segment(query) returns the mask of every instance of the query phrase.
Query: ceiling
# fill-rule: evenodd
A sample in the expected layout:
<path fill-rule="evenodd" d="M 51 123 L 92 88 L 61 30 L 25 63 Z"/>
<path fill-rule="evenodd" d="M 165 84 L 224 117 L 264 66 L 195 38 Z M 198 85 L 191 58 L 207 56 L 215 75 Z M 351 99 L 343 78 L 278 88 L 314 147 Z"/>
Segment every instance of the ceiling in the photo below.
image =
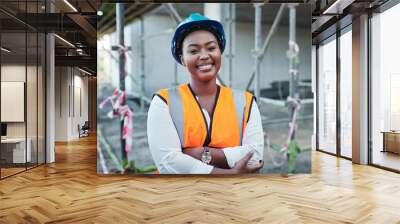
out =
<path fill-rule="evenodd" d="M 50 32 L 57 34 L 55 42 L 56 65 L 62 65 L 76 66 L 87 70 L 94 75 L 96 72 L 96 60 L 97 12 L 98 2 L 91 0 L 47 0 L 47 6 L 45 0 L 0 0 L 0 23 L 2 34 L 2 45 L 13 51 L 7 54 L 8 59 L 21 60 L 25 54 L 30 58 L 35 56 L 38 49 L 34 43 L 30 43 L 32 38 L 38 33 Z M 30 32 L 35 33 L 31 35 Z"/>
<path fill-rule="evenodd" d="M 125 4 L 125 23 L 128 23 L 134 19 L 147 14 L 170 15 L 170 11 L 166 5 L 166 3 L 161 4 L 155 3 L 137 3 Z M 99 17 L 98 28 L 99 35 L 115 31 L 115 4 L 102 4 L 100 10 L 104 12 L 103 16 Z M 254 4 L 250 3 L 235 3 L 236 9 L 236 21 L 250 23 L 254 23 Z M 190 13 L 197 12 L 204 12 L 204 3 L 172 3 L 173 6 L 181 17 L 183 18 L 187 17 Z M 312 5 L 302 4 L 298 6 L 297 15 L 297 25 L 304 26 L 309 26 L 311 22 L 311 18 L 310 13 L 312 9 Z M 277 3 L 270 3 L 262 6 L 262 22 L 265 24 L 272 24 L 276 14 L 281 4 Z M 285 10 L 281 22 L 282 25 L 288 25 L 288 10 Z M 226 2 L 221 4 L 227 4 Z"/>
<path fill-rule="evenodd" d="M 101 4 L 101 2 L 109 2 L 113 0 L 29 0 L 0 0 L 0 28 L 2 32 L 2 45 L 13 51 L 8 55 L 8 59 L 16 58 L 28 55 L 28 59 L 38 50 L 35 36 L 28 33 L 55 32 L 60 38 L 55 38 L 56 65 L 70 65 L 83 67 L 96 74 L 96 56 L 97 35 L 115 31 L 115 4 Z M 312 3 L 308 6 L 299 4 L 297 12 L 297 25 L 308 26 L 313 21 L 313 37 L 324 35 L 338 20 L 343 18 L 346 14 L 340 14 L 329 17 L 322 16 L 322 12 L 333 4 L 336 0 L 300 0 L 296 2 Z M 151 2 L 135 1 L 125 5 L 125 22 L 127 23 L 141 16 L 152 13 L 170 15 L 170 11 L 165 4 Z M 356 14 L 387 2 L 387 0 L 346 0 L 352 3 L 343 10 L 347 14 L 356 15 Z M 236 3 L 236 21 L 254 23 L 254 3 Z M 204 12 L 204 3 L 173 3 L 174 7 L 180 16 L 184 18 L 192 12 Z M 270 4 L 262 5 L 262 24 L 272 24 L 280 4 L 273 3 L 279 0 L 269 0 Z M 280 25 L 288 25 L 288 10 L 285 10 Z M 104 14 L 100 16 L 96 15 L 98 7 Z M 43 45 L 38 45 L 40 50 Z M 312 10 L 312 18 L 310 13 Z"/>
<path fill-rule="evenodd" d="M 236 21 L 241 22 L 250 23 L 254 23 L 255 11 L 254 4 L 250 3 L 235 3 L 236 11 Z M 190 15 L 190 13 L 197 12 L 204 12 L 204 3 L 176 3 L 172 5 L 176 8 L 179 15 L 184 18 Z M 281 5 L 280 3 L 268 3 L 270 4 L 265 4 L 261 7 L 262 11 L 262 23 L 267 24 L 272 24 L 279 9 Z M 297 16 L 297 25 L 305 26 L 309 26 L 311 22 L 311 18 L 310 14 L 311 10 L 311 6 L 302 4 L 298 5 Z M 289 21 L 288 10 L 284 10 L 283 18 L 280 24 L 284 25 L 288 25 Z M 165 5 L 160 6 L 164 8 L 160 10 L 156 13 L 165 15 L 169 14 L 169 11 Z M 221 3 L 224 4 L 230 4 L 228 3 Z"/>

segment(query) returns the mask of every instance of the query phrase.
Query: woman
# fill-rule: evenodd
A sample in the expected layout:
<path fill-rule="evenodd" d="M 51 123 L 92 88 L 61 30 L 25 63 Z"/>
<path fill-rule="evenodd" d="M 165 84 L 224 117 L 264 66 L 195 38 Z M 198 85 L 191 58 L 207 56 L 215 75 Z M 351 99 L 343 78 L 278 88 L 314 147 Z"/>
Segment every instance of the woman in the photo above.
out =
<path fill-rule="evenodd" d="M 178 25 L 173 38 L 171 48 L 175 60 L 186 68 L 190 75 L 190 83 L 167 89 L 162 89 L 154 96 L 149 109 L 147 125 L 149 147 L 159 172 L 163 174 L 232 174 L 253 173 L 259 171 L 263 166 L 263 153 L 264 141 L 260 115 L 255 99 L 251 93 L 231 89 L 223 86 L 217 85 L 216 78 L 221 65 L 221 55 L 225 47 L 225 37 L 222 25 L 217 21 L 211 20 L 195 12 Z"/>

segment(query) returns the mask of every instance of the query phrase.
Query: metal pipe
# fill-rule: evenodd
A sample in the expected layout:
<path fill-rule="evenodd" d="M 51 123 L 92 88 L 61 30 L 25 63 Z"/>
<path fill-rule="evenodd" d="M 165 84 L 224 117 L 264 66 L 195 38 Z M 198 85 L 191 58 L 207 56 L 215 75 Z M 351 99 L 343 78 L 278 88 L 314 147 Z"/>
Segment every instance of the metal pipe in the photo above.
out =
<path fill-rule="evenodd" d="M 260 50 L 261 30 L 261 16 L 262 12 L 261 9 L 261 5 L 256 3 L 255 5 L 254 3 L 255 11 L 255 26 L 254 55 L 254 60 L 255 80 L 255 87 L 254 91 L 256 98 L 260 98 Z"/>
<path fill-rule="evenodd" d="M 280 7 L 277 14 L 276 15 L 270 30 L 263 44 L 262 51 L 261 49 L 260 61 L 262 61 L 265 55 L 265 53 L 269 46 L 271 41 L 272 37 L 276 31 L 276 29 L 278 26 L 280 22 L 285 8 L 286 8 L 286 4 L 284 2 Z M 249 78 L 248 83 L 246 87 L 246 90 L 250 90 L 249 89 L 254 79 L 255 71 L 253 71 Z"/>
<path fill-rule="evenodd" d="M 175 20 L 178 25 L 182 20 L 182 17 L 180 16 L 175 8 L 172 4 L 173 3 L 167 3 L 166 5 L 167 7 L 170 11 L 170 13 Z M 178 65 L 175 61 L 174 66 L 174 80 L 173 84 L 174 86 L 178 86 Z M 173 30 L 168 30 L 169 32 L 173 32 Z"/>
<path fill-rule="evenodd" d="M 140 86 L 141 84 L 140 91 L 141 95 L 140 100 L 140 109 L 143 110 L 144 110 L 144 102 L 142 98 L 145 94 L 145 51 L 144 47 L 145 43 L 145 39 L 144 38 L 140 38 L 140 44 L 141 42 L 140 49 L 141 64 L 140 69 Z M 140 19 L 140 36 L 143 37 L 144 35 L 144 21 L 142 16 Z"/>
<path fill-rule="evenodd" d="M 121 91 L 125 91 L 125 55 L 122 51 L 125 46 L 124 41 L 124 4 L 122 3 L 117 3 L 116 6 L 116 25 L 117 29 L 118 43 L 120 47 L 119 56 L 119 88 Z M 121 147 L 121 157 L 122 161 L 126 160 L 127 159 L 127 155 L 125 149 L 126 143 L 124 139 L 122 138 L 123 130 L 123 119 L 121 119 L 120 124 Z M 121 101 L 121 106 L 125 105 L 125 99 L 122 103 Z"/>
<path fill-rule="evenodd" d="M 226 56 L 228 59 L 228 68 L 229 86 L 232 87 L 233 83 L 233 62 L 235 49 L 234 48 L 236 42 L 235 38 L 236 34 L 235 23 L 236 15 L 236 11 L 235 4 L 233 3 L 229 3 L 227 13 L 228 17 L 226 19 L 228 23 L 228 35 L 229 39 L 228 40 L 228 53 Z"/>
<path fill-rule="evenodd" d="M 277 27 L 278 26 L 283 14 L 284 10 L 286 6 L 286 5 L 284 2 L 280 7 L 275 18 L 270 30 L 263 44 L 262 50 L 261 59 L 263 59 L 265 52 L 269 45 L 271 41 L 272 36 L 275 32 Z"/>
<path fill-rule="evenodd" d="M 173 16 L 177 23 L 179 23 L 183 20 L 182 19 L 175 8 L 174 7 L 172 3 L 168 3 L 166 4 L 168 8 L 171 12 Z"/>
<path fill-rule="evenodd" d="M 297 89 L 298 75 L 296 71 L 294 70 L 296 70 L 294 62 L 295 58 L 291 57 L 289 63 L 289 71 L 291 75 L 290 86 L 290 90 L 289 95 L 293 98 L 299 97 L 298 96 Z M 296 9 L 294 5 L 290 4 L 289 5 L 289 43 L 296 43 Z"/>
<path fill-rule="evenodd" d="M 299 100 L 298 85 L 299 79 L 298 62 L 295 60 L 298 60 L 298 55 L 299 51 L 298 46 L 296 42 L 296 8 L 297 4 L 288 4 L 289 12 L 289 49 L 288 53 L 289 63 L 289 69 L 290 79 L 289 86 L 290 84 L 289 91 L 289 95 L 292 100 L 297 101 Z M 296 103 L 292 102 L 289 107 L 291 120 L 290 134 L 288 137 L 288 142 L 294 139 L 296 134 L 296 114 L 298 109 Z"/>
<path fill-rule="evenodd" d="M 22 24 L 28 28 L 37 32 L 39 32 L 36 28 L 30 25 L 24 21 L 20 19 L 13 14 L 6 10 L 2 8 L 0 8 L 0 12 L 1 12 L 7 16 L 12 18 L 12 19 L 17 21 L 18 22 Z M 25 19 L 26 21 L 26 18 Z"/>

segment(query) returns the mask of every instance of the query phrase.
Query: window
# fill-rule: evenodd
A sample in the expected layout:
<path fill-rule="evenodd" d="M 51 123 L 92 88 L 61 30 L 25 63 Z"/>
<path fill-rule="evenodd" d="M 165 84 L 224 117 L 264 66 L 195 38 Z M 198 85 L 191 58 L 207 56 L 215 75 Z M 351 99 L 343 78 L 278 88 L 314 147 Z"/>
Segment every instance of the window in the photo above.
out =
<path fill-rule="evenodd" d="M 398 21 L 400 21 L 400 3 L 382 13 L 374 15 L 371 20 L 372 38 L 372 55 L 371 90 L 370 108 L 371 120 L 372 160 L 373 164 L 397 170 L 400 170 L 400 106 L 399 102 L 400 90 L 400 64 L 398 58 L 400 50 L 400 46 L 398 42 L 400 38 L 400 30 L 393 27 L 398 27 Z"/>
<path fill-rule="evenodd" d="M 351 25 L 348 30 L 342 31 L 344 32 L 340 37 L 340 151 L 341 156 L 352 158 L 352 38 Z"/>
<path fill-rule="evenodd" d="M 46 55 L 45 50 L 45 35 L 31 26 L 27 26 L 23 21 L 19 21 L 3 12 L 0 12 L 1 21 L 0 26 L 0 45 L 1 49 L 0 66 L 0 88 L 1 92 L 0 103 L 0 111 L 3 116 L 0 121 L 3 127 L 6 127 L 6 131 L 2 134 L 2 138 L 0 146 L 0 178 L 4 178 L 37 166 L 45 162 L 45 70 L 44 68 Z M 8 1 L 1 4 L 1 7 L 7 6 L 11 9 L 19 8 L 20 12 L 19 16 L 27 16 L 27 13 L 42 13 L 41 5 L 44 5 L 44 1 L 27 2 L 25 1 Z M 12 105 L 17 110 L 12 110 L 8 105 Z M 10 95 L 14 96 L 15 101 L 10 100 Z"/>
<path fill-rule="evenodd" d="M 318 148 L 323 151 L 336 154 L 336 75 L 336 40 L 334 35 L 332 38 L 325 43 L 319 46 L 318 51 L 318 115 L 319 113 L 318 122 Z"/>

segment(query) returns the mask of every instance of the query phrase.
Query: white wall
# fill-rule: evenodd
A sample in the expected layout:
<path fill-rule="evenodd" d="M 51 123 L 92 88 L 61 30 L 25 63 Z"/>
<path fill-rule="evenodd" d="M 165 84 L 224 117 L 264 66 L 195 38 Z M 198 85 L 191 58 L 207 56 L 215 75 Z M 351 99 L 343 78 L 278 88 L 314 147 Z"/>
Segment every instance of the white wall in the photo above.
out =
<path fill-rule="evenodd" d="M 56 85 L 55 92 L 55 122 L 56 126 L 55 131 L 55 141 L 65 141 L 68 139 L 67 131 L 68 133 L 67 126 L 67 119 L 69 115 L 68 112 L 68 102 L 69 98 L 68 93 L 69 82 L 70 84 L 68 73 L 68 67 L 56 67 L 55 70 L 56 75 L 55 78 L 55 87 Z"/>
<path fill-rule="evenodd" d="M 7 64 L 9 65 L 2 65 L 1 68 L 1 81 L 14 81 L 25 82 L 26 69 L 25 65 L 11 64 Z M 25 137 L 25 122 L 9 122 L 11 123 L 7 123 L 7 136 L 10 137 Z M 5 110 L 8 108 L 1 108 L 1 110 Z"/>
<path fill-rule="evenodd" d="M 39 163 L 44 163 L 44 154 L 45 147 L 44 136 L 45 132 L 44 127 L 45 123 L 44 112 L 44 102 L 45 98 L 44 94 L 45 90 L 43 89 L 44 85 L 44 75 L 42 72 L 41 66 L 34 66 L 22 64 L 2 64 L 1 69 L 1 82 L 23 82 L 26 86 L 26 99 L 21 103 L 23 104 L 19 112 L 24 115 L 26 111 L 26 121 L 24 117 L 22 122 L 7 122 L 7 137 L 14 138 L 23 138 L 26 136 L 30 140 L 32 153 L 33 161 L 36 162 L 36 155 L 39 154 Z M 2 107 L 1 110 L 8 113 L 13 113 L 13 108 L 7 107 Z M 24 95 L 24 89 L 20 90 L 20 94 Z M 2 98 L 7 97 L 7 95 L 2 95 Z M 25 98 L 25 94 L 24 96 L 21 98 Z"/>
<path fill-rule="evenodd" d="M 75 86 L 73 96 L 74 100 L 74 106 L 73 111 L 74 109 L 75 113 L 73 113 L 73 117 L 71 127 L 72 127 L 71 132 L 72 138 L 77 138 L 79 133 L 77 128 L 78 124 L 81 126 L 83 125 L 85 121 L 88 121 L 88 80 L 87 76 L 80 76 L 84 73 L 80 73 L 76 74 L 77 70 L 75 70 L 74 78 L 74 82 L 73 85 Z"/>
<path fill-rule="evenodd" d="M 400 125 L 400 115 L 394 102 L 397 100 L 392 101 L 393 97 L 395 100 L 400 94 L 397 90 L 395 80 L 398 80 L 398 76 L 400 75 L 400 68 L 398 60 L 398 54 L 400 51 L 400 46 L 398 43 L 400 36 L 400 31 L 392 28 L 397 26 L 400 19 L 400 5 L 397 5 L 381 14 L 381 18 L 379 30 L 381 45 L 379 49 L 380 51 L 381 62 L 380 67 L 380 72 L 379 76 L 381 80 L 381 99 L 384 119 L 384 130 L 395 129 L 399 129 Z"/>
<path fill-rule="evenodd" d="M 170 45 L 173 33 L 176 25 L 169 16 L 153 15 L 144 15 L 145 49 L 145 93 L 149 98 L 156 91 L 161 88 L 170 87 L 174 80 L 174 60 L 171 54 Z M 270 46 L 264 58 L 261 68 L 261 88 L 268 88 L 271 82 L 279 80 L 288 80 L 289 76 L 288 70 L 289 66 L 288 60 L 286 57 L 286 52 L 288 48 L 288 27 L 281 25 L 273 37 Z M 242 89 L 245 88 L 253 68 L 254 60 L 251 52 L 254 45 L 254 23 L 249 23 L 237 22 L 236 29 L 236 53 L 234 61 L 233 87 Z M 131 46 L 132 50 L 128 54 L 127 68 L 128 74 L 126 81 L 126 89 L 128 93 L 139 90 L 140 70 L 140 32 L 139 19 L 125 27 L 125 37 L 126 45 Z M 100 77 L 107 76 L 107 80 L 99 80 L 100 84 L 104 81 L 111 83 L 114 86 L 118 86 L 119 79 L 118 72 L 118 64 L 110 55 L 118 58 L 117 52 L 110 51 L 111 45 L 117 44 L 116 33 L 105 35 L 99 42 L 98 47 L 108 49 L 109 53 L 103 52 L 100 57 L 108 58 L 101 62 L 105 75 Z M 296 36 L 300 49 L 300 79 L 311 79 L 311 30 L 297 27 Z M 178 83 L 189 82 L 189 76 L 184 67 L 179 65 L 178 68 Z M 220 74 L 226 84 L 229 78 L 227 72 L 223 72 L 229 68 L 221 67 Z M 263 24 L 263 29 L 262 42 L 263 42 L 271 25 Z M 225 56 L 222 60 L 227 60 Z"/>
<path fill-rule="evenodd" d="M 27 71 L 30 76 L 32 73 L 36 74 L 36 67 L 27 65 L 29 66 L 14 64 L 6 64 L 1 66 L 1 81 L 18 82 L 23 82 L 26 84 L 25 76 Z M 25 130 L 26 122 L 7 122 L 8 123 L 7 132 L 8 137 L 25 137 Z M 31 111 L 37 112 L 31 108 L 27 108 L 27 118 L 29 123 L 28 128 L 28 138 L 31 130 L 36 130 L 36 114 Z M 36 88 L 32 89 L 33 88 L 27 88 L 27 106 L 31 106 L 35 108 L 37 107 L 36 102 Z M 32 85 L 32 84 L 36 85 L 36 81 L 29 80 L 29 84 Z M 6 110 L 10 108 L 1 108 L 1 110 Z M 34 105 L 30 105 L 32 101 L 35 102 Z M 34 121 L 34 123 L 31 122 Z"/>
<path fill-rule="evenodd" d="M 88 119 L 88 78 L 84 76 L 79 70 L 69 67 L 56 67 L 56 75 L 55 108 L 56 129 L 55 138 L 56 141 L 67 141 L 79 138 L 78 137 L 78 124 L 83 125 Z M 82 110 L 80 114 L 80 109 Z"/>
<path fill-rule="evenodd" d="M 50 33 L 46 35 L 46 74 L 45 80 L 46 84 L 46 128 L 46 163 L 55 162 L 55 132 L 56 128 L 55 123 L 56 125 L 55 118 L 55 94 L 56 90 L 55 85 L 55 38 L 53 34 Z M 45 3 L 49 6 L 51 12 L 53 10 L 49 2 Z"/>

